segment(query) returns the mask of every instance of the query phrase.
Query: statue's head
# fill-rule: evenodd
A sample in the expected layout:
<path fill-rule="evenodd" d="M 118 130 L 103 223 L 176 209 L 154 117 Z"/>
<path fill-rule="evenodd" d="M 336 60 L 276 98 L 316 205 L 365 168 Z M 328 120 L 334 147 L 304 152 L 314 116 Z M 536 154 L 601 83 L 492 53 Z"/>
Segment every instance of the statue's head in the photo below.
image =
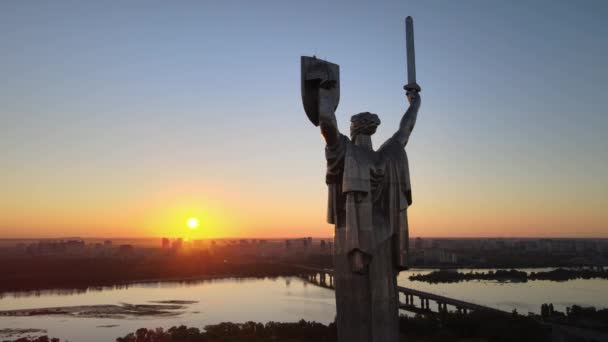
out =
<path fill-rule="evenodd" d="M 351 137 L 354 140 L 355 137 L 360 134 L 367 135 L 373 135 L 381 122 L 378 116 L 375 114 L 367 112 L 363 112 L 352 116 L 350 129 Z"/>

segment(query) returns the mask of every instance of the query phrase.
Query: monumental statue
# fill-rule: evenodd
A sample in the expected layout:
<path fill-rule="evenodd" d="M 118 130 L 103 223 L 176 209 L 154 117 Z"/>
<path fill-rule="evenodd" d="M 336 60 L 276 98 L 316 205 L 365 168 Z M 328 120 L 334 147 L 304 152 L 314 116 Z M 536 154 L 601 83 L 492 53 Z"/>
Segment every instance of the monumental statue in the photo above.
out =
<path fill-rule="evenodd" d="M 406 20 L 408 83 L 404 88 L 409 105 L 396 132 L 375 151 L 372 146 L 372 137 L 381 121 L 376 114 L 365 112 L 351 116 L 350 137 L 339 132 L 335 114 L 339 100 L 340 90 L 338 65 L 312 57 L 302 57 L 302 94 L 305 111 L 310 120 L 319 127 L 326 143 L 325 154 L 327 163 L 326 180 L 328 188 L 328 222 L 335 225 L 334 262 L 334 280 L 337 314 L 338 342 L 397 342 L 399 337 L 398 324 L 399 303 L 396 279 L 399 271 L 407 268 L 408 238 L 407 208 L 412 204 L 412 195 L 407 154 L 404 150 L 414 126 L 421 101 L 419 94 L 421 88 L 416 84 L 412 21 L 409 16 Z"/>

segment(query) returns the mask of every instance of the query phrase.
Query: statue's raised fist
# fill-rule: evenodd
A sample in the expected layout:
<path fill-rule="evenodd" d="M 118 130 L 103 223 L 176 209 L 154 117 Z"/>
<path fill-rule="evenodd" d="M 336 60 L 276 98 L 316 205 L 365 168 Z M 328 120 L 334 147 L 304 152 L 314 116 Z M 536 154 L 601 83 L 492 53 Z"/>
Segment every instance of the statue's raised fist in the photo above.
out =
<path fill-rule="evenodd" d="M 406 90 L 406 95 L 407 99 L 411 106 L 412 105 L 419 105 L 421 100 L 419 92 L 415 90 L 408 90 L 407 92 Z"/>

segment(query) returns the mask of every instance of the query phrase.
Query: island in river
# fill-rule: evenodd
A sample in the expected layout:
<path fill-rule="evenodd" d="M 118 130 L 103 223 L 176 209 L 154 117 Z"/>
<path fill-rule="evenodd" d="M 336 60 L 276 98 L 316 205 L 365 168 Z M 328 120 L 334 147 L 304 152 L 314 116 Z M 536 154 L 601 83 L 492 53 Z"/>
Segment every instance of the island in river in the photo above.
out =
<path fill-rule="evenodd" d="M 479 272 L 471 271 L 467 273 L 450 270 L 439 270 L 424 274 L 416 274 L 409 276 L 409 280 L 414 281 L 421 281 L 431 283 L 447 283 L 476 280 L 489 280 L 519 282 L 525 282 L 529 280 L 540 280 L 563 281 L 578 279 L 608 279 L 608 271 L 602 268 L 593 268 L 571 269 L 558 268 L 550 271 L 528 272 L 513 269 L 509 270 L 500 270 L 484 272 Z"/>

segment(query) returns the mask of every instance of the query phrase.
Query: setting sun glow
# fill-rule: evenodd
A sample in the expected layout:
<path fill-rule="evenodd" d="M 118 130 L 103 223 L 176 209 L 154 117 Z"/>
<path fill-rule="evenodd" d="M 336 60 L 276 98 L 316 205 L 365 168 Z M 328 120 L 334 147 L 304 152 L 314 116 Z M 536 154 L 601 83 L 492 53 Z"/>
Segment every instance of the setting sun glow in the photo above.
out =
<path fill-rule="evenodd" d="M 191 229 L 197 229 L 199 225 L 199 220 L 196 218 L 192 217 L 187 220 L 187 226 Z"/>

